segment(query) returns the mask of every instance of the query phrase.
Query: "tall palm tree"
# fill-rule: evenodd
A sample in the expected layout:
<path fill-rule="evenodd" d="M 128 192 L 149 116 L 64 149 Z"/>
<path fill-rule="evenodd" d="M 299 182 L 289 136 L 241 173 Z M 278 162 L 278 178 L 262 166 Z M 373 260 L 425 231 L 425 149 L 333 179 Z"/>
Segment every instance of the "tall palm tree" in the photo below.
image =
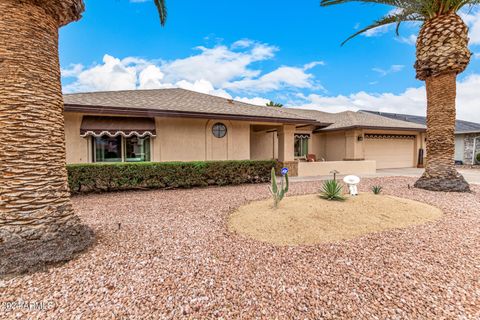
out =
<path fill-rule="evenodd" d="M 279 108 L 283 107 L 283 104 L 272 101 L 268 101 L 270 102 L 266 103 L 266 106 L 273 107 L 279 107 Z"/>
<path fill-rule="evenodd" d="M 416 187 L 435 191 L 451 191 L 466 192 L 470 190 L 467 182 L 456 170 L 454 164 L 454 136 L 456 113 L 455 107 L 456 89 L 456 76 L 465 70 L 470 61 L 471 53 L 468 48 L 468 28 L 461 18 L 457 13 L 463 7 L 479 4 L 480 0 L 356 0 L 360 2 L 382 4 L 397 8 L 372 24 L 360 30 L 348 38 L 345 42 L 371 29 L 395 23 L 397 35 L 401 22 L 422 22 L 416 45 L 416 55 L 417 59 L 415 66 L 417 79 L 421 80 L 426 82 L 427 99 L 427 157 L 425 173 L 415 184 Z M 321 0 L 321 6 L 327 6 L 356 1 L 354 0 Z"/>
<path fill-rule="evenodd" d="M 63 106 L 58 49 L 58 31 L 60 27 L 81 18 L 84 7 L 83 0 L 0 0 L 0 221 L 0 275 L 22 272 L 46 263 L 68 260 L 76 253 L 87 247 L 92 241 L 92 232 L 75 214 L 70 201 L 67 182 Z M 166 18 L 165 1 L 155 0 L 162 26 Z"/>

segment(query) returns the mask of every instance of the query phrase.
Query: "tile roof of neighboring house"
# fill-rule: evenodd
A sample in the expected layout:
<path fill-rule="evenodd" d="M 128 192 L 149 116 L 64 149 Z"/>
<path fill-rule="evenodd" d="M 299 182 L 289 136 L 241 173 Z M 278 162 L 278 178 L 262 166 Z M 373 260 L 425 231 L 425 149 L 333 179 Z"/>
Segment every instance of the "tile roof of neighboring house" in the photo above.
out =
<path fill-rule="evenodd" d="M 330 131 L 355 128 L 384 129 L 412 129 L 424 131 L 426 129 L 425 125 L 417 124 L 409 122 L 392 119 L 373 114 L 358 112 L 348 111 L 336 113 L 329 113 L 316 110 L 312 110 L 293 108 L 287 108 L 286 110 L 301 116 L 308 117 L 315 119 L 320 119 L 324 122 L 328 122 L 333 123 L 319 131 Z"/>
<path fill-rule="evenodd" d="M 379 115 L 384 117 L 421 124 L 426 124 L 426 117 L 404 114 L 389 113 L 364 110 L 361 110 L 361 112 Z M 456 133 L 471 133 L 480 132 L 480 124 L 478 123 L 470 122 L 462 120 L 456 120 Z"/>
<path fill-rule="evenodd" d="M 65 111 L 78 112 L 86 112 L 104 114 L 123 114 L 127 115 L 160 116 L 200 118 L 234 119 L 273 122 L 296 123 L 312 123 L 322 125 L 310 117 L 304 117 L 285 111 L 281 108 L 257 106 L 224 98 L 176 88 L 177 89 L 139 90 L 81 93 L 64 95 Z"/>

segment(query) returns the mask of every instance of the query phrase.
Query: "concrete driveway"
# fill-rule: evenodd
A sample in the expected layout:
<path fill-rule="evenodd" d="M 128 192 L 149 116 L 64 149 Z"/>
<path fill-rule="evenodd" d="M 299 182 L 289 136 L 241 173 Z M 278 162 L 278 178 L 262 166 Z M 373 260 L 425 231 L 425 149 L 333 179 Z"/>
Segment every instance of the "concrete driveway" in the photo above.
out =
<path fill-rule="evenodd" d="M 400 169 L 378 169 L 376 174 L 360 175 L 359 176 L 364 178 L 371 177 L 382 177 L 399 176 L 416 177 L 420 177 L 423 173 L 424 169 L 412 168 L 402 168 Z M 480 169 L 457 169 L 465 178 L 469 183 L 474 184 L 480 184 Z M 297 182 L 323 180 L 327 179 L 331 179 L 331 176 L 318 176 L 314 177 L 294 177 L 290 180 Z"/>
<path fill-rule="evenodd" d="M 420 177 L 423 173 L 425 169 L 411 168 L 403 168 L 401 169 L 378 169 L 376 175 L 370 175 L 376 177 L 383 176 L 399 176 Z M 475 184 L 480 184 L 480 169 L 457 169 L 465 178 L 467 182 Z"/>

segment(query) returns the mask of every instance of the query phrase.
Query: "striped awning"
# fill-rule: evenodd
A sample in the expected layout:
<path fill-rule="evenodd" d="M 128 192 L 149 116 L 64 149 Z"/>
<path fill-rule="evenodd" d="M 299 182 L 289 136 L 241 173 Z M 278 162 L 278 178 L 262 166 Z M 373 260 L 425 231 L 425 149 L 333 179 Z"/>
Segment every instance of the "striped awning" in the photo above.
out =
<path fill-rule="evenodd" d="M 310 134 L 294 134 L 294 138 L 297 139 L 310 139 Z"/>
<path fill-rule="evenodd" d="M 156 133 L 155 126 L 155 122 L 154 118 L 130 117 L 119 117 L 97 116 L 84 116 L 82 122 L 80 130 L 80 136 L 85 137 L 89 136 L 100 137 L 106 135 L 112 137 L 119 136 L 130 137 L 135 136 L 140 137 L 144 137 L 148 136 L 155 137 Z"/>

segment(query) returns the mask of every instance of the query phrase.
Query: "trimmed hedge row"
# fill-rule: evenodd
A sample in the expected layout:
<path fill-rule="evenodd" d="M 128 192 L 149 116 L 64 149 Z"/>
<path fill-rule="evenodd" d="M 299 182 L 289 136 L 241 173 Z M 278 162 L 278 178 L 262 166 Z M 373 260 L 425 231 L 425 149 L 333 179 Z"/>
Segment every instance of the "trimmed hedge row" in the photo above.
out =
<path fill-rule="evenodd" d="M 142 189 L 163 189 L 182 188 L 203 187 L 211 185 L 230 185 L 248 183 L 260 183 L 270 181 L 271 168 L 275 167 L 276 161 L 261 161 L 245 160 L 243 161 L 219 161 L 185 162 L 174 162 L 156 163 L 152 162 L 138 163 L 94 164 L 83 164 L 67 165 L 69 187 L 72 194 L 95 192 L 105 192 Z"/>

